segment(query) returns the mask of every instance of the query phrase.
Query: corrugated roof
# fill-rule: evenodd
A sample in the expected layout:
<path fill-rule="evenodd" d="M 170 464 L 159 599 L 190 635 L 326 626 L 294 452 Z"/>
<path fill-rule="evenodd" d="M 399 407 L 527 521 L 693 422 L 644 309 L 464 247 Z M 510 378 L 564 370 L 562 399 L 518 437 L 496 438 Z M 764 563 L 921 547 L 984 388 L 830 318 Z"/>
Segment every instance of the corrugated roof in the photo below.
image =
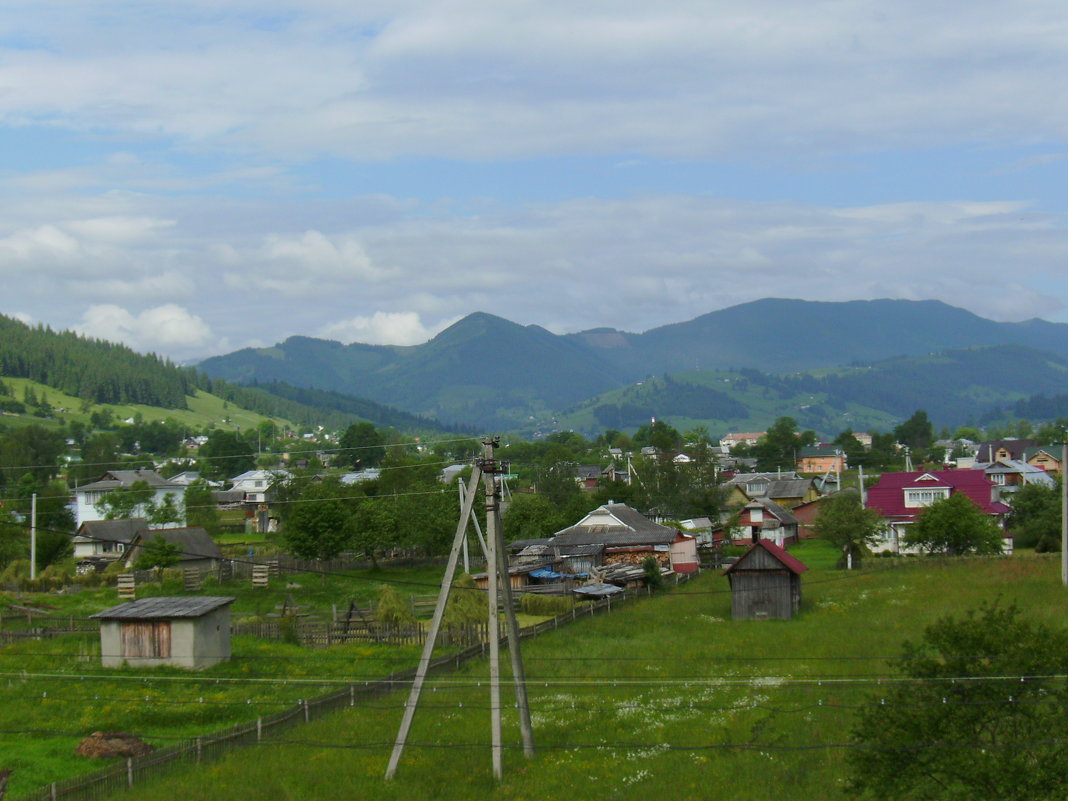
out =
<path fill-rule="evenodd" d="M 1009 509 L 1005 504 L 992 500 L 993 483 L 981 470 L 950 470 L 946 471 L 920 471 L 883 473 L 878 482 L 867 491 L 867 506 L 877 511 L 885 518 L 913 518 L 927 507 L 905 507 L 905 489 L 917 489 L 951 487 L 951 493 L 964 493 L 985 513 L 993 515 L 1005 514 Z"/>
<path fill-rule="evenodd" d="M 179 548 L 183 560 L 206 558 L 217 559 L 223 559 L 223 554 L 219 546 L 202 527 L 188 527 L 186 528 L 160 529 L 150 529 L 139 531 L 134 546 L 144 547 L 151 544 L 157 536 L 162 537 L 167 543 L 175 545 Z"/>
<path fill-rule="evenodd" d="M 140 529 L 144 529 L 147 525 L 147 520 L 143 518 L 89 521 L 83 522 L 76 535 L 92 542 L 114 542 L 129 543 Z"/>
<path fill-rule="evenodd" d="M 120 619 L 194 618 L 202 616 L 236 600 L 234 597 L 197 596 L 193 597 L 159 597 L 145 598 L 121 604 L 90 616 L 92 618 L 105 620 Z"/>
<path fill-rule="evenodd" d="M 185 485 L 172 483 L 154 471 L 148 470 L 117 470 L 107 472 L 100 480 L 75 488 L 75 492 L 96 491 L 107 491 L 122 487 L 129 487 L 142 480 L 155 489 L 162 489 L 171 488 L 184 491 Z"/>

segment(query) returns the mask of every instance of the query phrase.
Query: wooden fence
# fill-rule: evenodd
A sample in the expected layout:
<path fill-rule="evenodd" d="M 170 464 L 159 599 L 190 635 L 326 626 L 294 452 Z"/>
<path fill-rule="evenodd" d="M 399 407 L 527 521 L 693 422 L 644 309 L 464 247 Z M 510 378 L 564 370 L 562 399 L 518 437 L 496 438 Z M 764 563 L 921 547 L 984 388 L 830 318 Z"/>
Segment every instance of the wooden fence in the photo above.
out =
<path fill-rule="evenodd" d="M 336 710 L 367 702 L 377 697 L 409 686 L 415 675 L 415 667 L 397 672 L 376 681 L 354 684 L 314 699 L 304 700 L 282 711 L 154 751 L 141 757 L 130 758 L 94 772 L 49 784 L 25 796 L 26 801 L 96 801 L 158 777 L 178 766 L 200 764 L 223 756 L 234 749 L 259 743 L 268 735 L 274 736 L 292 727 L 321 717 Z M 528 639 L 584 618 L 618 609 L 629 601 L 647 595 L 644 590 L 577 606 L 572 611 L 520 630 L 521 639 Z M 470 660 L 483 657 L 488 644 L 483 641 L 430 661 L 429 670 L 433 675 L 455 670 Z M 693 574 L 678 577 L 677 583 L 685 583 Z M 505 646 L 506 637 L 499 640 Z"/>

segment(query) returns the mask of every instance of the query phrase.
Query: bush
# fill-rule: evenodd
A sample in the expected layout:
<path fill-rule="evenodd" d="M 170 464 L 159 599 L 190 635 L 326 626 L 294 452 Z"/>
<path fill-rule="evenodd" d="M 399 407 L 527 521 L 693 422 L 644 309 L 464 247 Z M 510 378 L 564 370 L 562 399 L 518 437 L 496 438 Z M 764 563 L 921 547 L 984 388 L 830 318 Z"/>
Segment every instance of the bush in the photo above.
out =
<path fill-rule="evenodd" d="M 646 586 L 655 591 L 662 589 L 664 582 L 659 563 L 654 556 L 647 556 L 643 561 L 642 565 L 644 576 Z"/>
<path fill-rule="evenodd" d="M 572 596 L 560 596 L 529 593 L 520 594 L 520 612 L 535 616 L 556 616 L 568 613 L 574 608 L 575 602 Z"/>

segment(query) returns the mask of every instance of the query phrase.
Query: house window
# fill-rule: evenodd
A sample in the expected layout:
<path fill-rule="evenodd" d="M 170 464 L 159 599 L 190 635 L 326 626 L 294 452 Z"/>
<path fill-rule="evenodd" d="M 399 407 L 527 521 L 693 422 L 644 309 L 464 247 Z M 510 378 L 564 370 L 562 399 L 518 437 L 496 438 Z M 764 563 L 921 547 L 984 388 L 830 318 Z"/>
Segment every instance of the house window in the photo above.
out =
<path fill-rule="evenodd" d="M 938 501 L 949 497 L 950 492 L 948 487 L 942 488 L 918 489 L 909 489 L 905 490 L 905 508 L 917 508 L 926 507 Z"/>
<path fill-rule="evenodd" d="M 996 484 L 1002 486 L 1006 484 L 1006 474 L 1002 473 L 996 473 L 987 476 Z"/>

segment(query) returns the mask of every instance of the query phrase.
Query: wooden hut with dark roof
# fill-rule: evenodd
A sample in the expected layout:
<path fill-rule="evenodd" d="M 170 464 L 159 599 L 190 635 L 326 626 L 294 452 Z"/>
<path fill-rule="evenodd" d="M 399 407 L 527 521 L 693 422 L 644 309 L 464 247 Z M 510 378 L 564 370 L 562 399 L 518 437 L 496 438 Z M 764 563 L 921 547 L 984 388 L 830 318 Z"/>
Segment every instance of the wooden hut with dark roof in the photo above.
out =
<path fill-rule="evenodd" d="M 726 569 L 732 592 L 732 618 L 736 620 L 789 619 L 799 610 L 801 600 L 801 574 L 809 568 L 781 548 L 767 540 L 758 540 L 735 563 Z"/>

